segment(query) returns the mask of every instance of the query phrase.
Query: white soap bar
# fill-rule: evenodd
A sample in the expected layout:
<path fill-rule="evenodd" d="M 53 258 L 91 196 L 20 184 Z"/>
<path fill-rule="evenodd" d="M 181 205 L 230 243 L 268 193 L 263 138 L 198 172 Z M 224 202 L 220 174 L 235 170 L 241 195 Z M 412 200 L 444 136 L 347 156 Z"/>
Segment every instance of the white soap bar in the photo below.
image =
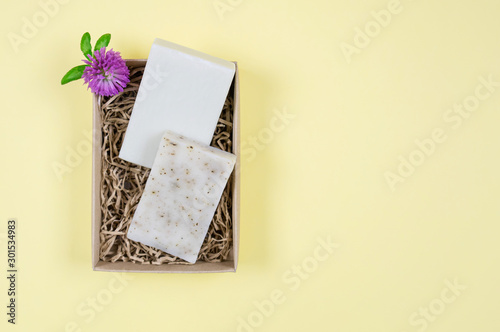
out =
<path fill-rule="evenodd" d="M 205 145 L 193 141 L 171 132 L 166 132 L 161 140 L 157 154 L 142 196 L 132 220 L 127 235 L 129 239 L 151 246 L 183 259 L 191 263 L 195 262 L 224 189 L 234 167 L 236 156 L 230 153 Z"/>
<path fill-rule="evenodd" d="M 161 39 L 155 39 L 150 52 L 138 93 L 120 152 L 119 157 L 130 162 L 150 168 L 153 163 L 160 140 L 165 131 L 170 130 L 193 140 L 209 145 L 233 79 L 235 71 L 234 63 L 211 56 Z"/>

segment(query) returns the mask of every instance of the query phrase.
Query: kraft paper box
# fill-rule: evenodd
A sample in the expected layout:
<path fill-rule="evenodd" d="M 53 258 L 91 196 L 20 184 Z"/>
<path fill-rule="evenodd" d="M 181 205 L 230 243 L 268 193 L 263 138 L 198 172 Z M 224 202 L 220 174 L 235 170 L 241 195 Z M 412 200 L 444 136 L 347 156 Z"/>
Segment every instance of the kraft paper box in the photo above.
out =
<path fill-rule="evenodd" d="M 92 266 L 95 271 L 122 272 L 180 273 L 203 273 L 226 272 L 235 272 L 237 267 L 239 242 L 240 172 L 239 91 L 239 81 L 238 68 L 235 61 L 236 71 L 232 86 L 229 92 L 233 98 L 232 151 L 237 157 L 236 164 L 228 186 L 232 186 L 232 204 L 231 208 L 232 220 L 232 245 L 228 259 L 221 262 L 212 262 L 198 261 L 194 264 L 165 264 L 157 265 L 118 261 L 114 262 L 100 260 L 100 233 L 102 216 L 101 215 L 101 187 L 102 171 L 101 167 L 102 127 L 100 111 L 101 103 L 101 97 L 93 95 L 93 153 L 92 176 Z M 128 67 L 144 66 L 147 60 L 127 60 Z"/>

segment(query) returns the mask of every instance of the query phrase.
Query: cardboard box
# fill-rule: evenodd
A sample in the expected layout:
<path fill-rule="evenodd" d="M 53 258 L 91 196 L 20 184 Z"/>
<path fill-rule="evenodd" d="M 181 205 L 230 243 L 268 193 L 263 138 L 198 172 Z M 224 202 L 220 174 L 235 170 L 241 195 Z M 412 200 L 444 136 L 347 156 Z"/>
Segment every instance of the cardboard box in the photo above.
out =
<path fill-rule="evenodd" d="M 239 79 L 237 63 L 235 61 L 236 71 L 232 87 L 229 93 L 233 93 L 234 103 L 233 126 L 233 153 L 237 155 L 237 159 L 231 183 L 229 185 L 233 185 L 232 209 L 233 231 L 233 245 L 228 260 L 218 263 L 213 263 L 198 261 L 192 265 L 166 264 L 158 265 L 144 264 L 140 264 L 129 262 L 107 262 L 99 259 L 99 233 L 101 225 L 100 197 L 101 167 L 101 143 L 102 139 L 101 122 L 101 118 L 99 114 L 100 100 L 99 96 L 94 95 L 93 100 L 93 135 L 92 192 L 92 262 L 93 270 L 97 271 L 118 272 L 141 272 L 164 273 L 203 273 L 226 272 L 235 272 L 237 267 L 238 259 L 239 237 L 240 177 L 240 140 L 239 117 Z M 145 65 L 147 60 L 127 60 L 127 65 Z"/>

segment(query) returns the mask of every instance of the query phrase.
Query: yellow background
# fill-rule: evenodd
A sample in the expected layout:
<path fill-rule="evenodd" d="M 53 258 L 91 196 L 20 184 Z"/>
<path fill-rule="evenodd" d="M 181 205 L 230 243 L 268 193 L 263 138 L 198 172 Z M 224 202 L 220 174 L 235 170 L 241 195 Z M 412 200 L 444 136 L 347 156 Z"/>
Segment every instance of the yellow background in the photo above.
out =
<path fill-rule="evenodd" d="M 0 176 L 1 268 L 5 272 L 6 218 L 19 219 L 19 290 L 18 325 L 6 324 L 7 281 L 0 282 L 2 330 L 31 331 L 94 331 L 344 331 L 397 332 L 426 331 L 500 331 L 499 241 L 500 157 L 500 90 L 498 86 L 456 129 L 443 118 L 449 109 L 473 95 L 481 77 L 500 83 L 500 2 L 492 0 L 468 1 L 403 0 L 389 22 L 377 32 L 371 12 L 389 8 L 391 0 L 342 1 L 212 0 L 194 1 L 90 1 L 66 0 L 45 23 L 39 1 L 4 1 L 0 16 L 2 73 L 0 83 L 2 106 L 0 123 L 2 160 Z M 80 63 L 79 39 L 88 30 L 95 41 L 102 33 L 112 33 L 111 46 L 126 58 L 145 58 L 156 36 L 239 63 L 241 76 L 241 135 L 246 151 L 242 159 L 242 180 L 240 265 L 236 274 L 134 274 L 132 280 L 122 280 L 114 274 L 91 271 L 91 157 L 87 154 L 60 182 L 53 169 L 54 163 L 64 163 L 69 149 L 75 149 L 91 128 L 91 94 L 79 82 L 60 87 L 60 79 L 68 69 Z M 415 141 L 429 139 L 436 127 L 448 137 L 393 191 L 385 178 L 386 172 L 398 173 L 399 157 L 408 158 L 417 148 Z M 368 26 L 374 29 L 367 45 L 347 59 L 340 46 L 354 45 L 356 34 Z M 15 34 L 22 37 L 23 19 L 31 21 L 39 18 L 37 31 L 15 48 L 8 38 Z M 329 237 L 341 246 L 319 263 L 314 255 L 319 240 Z M 265 317 L 253 302 L 269 304 L 276 292 L 282 292 L 281 302 Z M 304 264 L 309 271 L 297 285 L 285 277 Z M 277 131 L 273 124 L 277 113 L 289 112 L 294 117 Z M 82 314 L 88 300 L 99 297 L 105 305 Z M 453 297 L 448 284 L 455 282 L 465 286 Z M 431 317 L 423 319 L 419 311 L 430 307 Z M 256 325 L 239 328 L 242 320 Z"/>

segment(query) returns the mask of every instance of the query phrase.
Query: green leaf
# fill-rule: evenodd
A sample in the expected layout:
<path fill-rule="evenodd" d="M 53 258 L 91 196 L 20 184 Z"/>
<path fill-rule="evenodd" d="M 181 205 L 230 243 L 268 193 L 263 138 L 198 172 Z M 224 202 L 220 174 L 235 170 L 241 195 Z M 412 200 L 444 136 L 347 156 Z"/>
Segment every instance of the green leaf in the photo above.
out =
<path fill-rule="evenodd" d="M 81 79 L 85 68 L 88 65 L 81 65 L 72 68 L 65 74 L 61 81 L 61 85 L 63 85 L 75 80 Z"/>
<path fill-rule="evenodd" d="M 81 40 L 80 47 L 84 55 L 86 60 L 88 60 L 88 59 L 87 55 L 90 54 L 92 55 L 92 51 L 91 40 L 90 34 L 87 32 L 82 36 Z"/>
<path fill-rule="evenodd" d="M 111 34 L 108 33 L 101 36 L 97 41 L 95 46 L 94 51 L 100 50 L 103 47 L 107 47 L 109 44 L 111 38 Z"/>

